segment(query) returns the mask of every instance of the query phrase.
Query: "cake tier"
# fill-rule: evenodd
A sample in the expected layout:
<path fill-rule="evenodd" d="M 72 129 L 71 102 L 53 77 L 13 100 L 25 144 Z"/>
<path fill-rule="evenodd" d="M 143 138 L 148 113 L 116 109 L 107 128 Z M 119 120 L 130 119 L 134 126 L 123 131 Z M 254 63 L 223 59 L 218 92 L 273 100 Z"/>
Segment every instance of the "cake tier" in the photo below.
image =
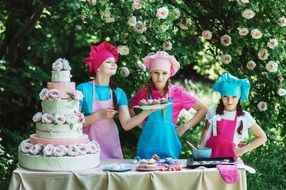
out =
<path fill-rule="evenodd" d="M 70 71 L 66 70 L 61 70 L 63 71 L 52 71 L 51 74 L 52 74 L 51 81 L 54 82 L 70 82 L 71 80 Z"/>
<path fill-rule="evenodd" d="M 64 124 L 60 125 L 54 124 L 49 124 L 38 122 L 36 124 L 36 136 L 40 138 L 57 139 L 63 139 L 78 138 L 82 136 L 82 123 L 74 124 Z"/>
<path fill-rule="evenodd" d="M 73 82 L 60 83 L 58 82 L 49 82 L 47 83 L 47 87 L 50 91 L 52 89 L 56 89 L 60 91 L 62 96 L 62 98 L 70 98 L 70 97 L 67 93 L 76 91 L 75 90 L 75 83 Z"/>
<path fill-rule="evenodd" d="M 89 143 L 90 141 L 88 137 L 88 135 L 84 134 L 83 133 L 80 137 L 71 139 L 72 138 L 62 139 L 50 139 L 40 138 L 35 135 L 37 134 L 32 134 L 31 136 L 30 134 L 30 139 L 31 143 L 36 144 L 41 144 L 45 145 L 49 144 L 56 145 L 63 145 L 67 146 L 71 144 L 78 144 L 85 143 Z"/>
<path fill-rule="evenodd" d="M 43 113 L 56 114 L 69 115 L 74 114 L 74 113 L 79 111 L 79 101 L 75 100 L 70 100 L 71 99 L 67 100 L 43 100 L 41 104 Z"/>
<path fill-rule="evenodd" d="M 100 151 L 95 154 L 89 154 L 78 156 L 70 157 L 72 156 L 54 157 L 47 157 L 39 155 L 34 155 L 26 154 L 20 151 L 19 150 L 18 155 L 19 163 L 21 167 L 32 170 L 45 171 L 76 171 L 90 169 L 97 167 L 100 165 Z"/>

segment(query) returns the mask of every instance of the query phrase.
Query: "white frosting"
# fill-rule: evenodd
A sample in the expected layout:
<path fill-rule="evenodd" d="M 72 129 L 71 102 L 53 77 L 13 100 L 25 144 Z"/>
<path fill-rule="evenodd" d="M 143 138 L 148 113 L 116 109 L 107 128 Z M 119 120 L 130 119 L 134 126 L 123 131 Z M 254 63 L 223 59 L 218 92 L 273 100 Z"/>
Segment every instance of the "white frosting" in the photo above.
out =
<path fill-rule="evenodd" d="M 54 157 L 47 157 L 39 155 L 34 155 L 26 154 L 22 152 L 18 151 L 18 158 L 20 166 L 31 170 L 52 171 L 76 171 L 89 169 L 94 168 L 99 166 L 100 162 L 100 151 L 95 154 L 89 154 L 78 156 L 70 157 L 72 156 Z"/>
<path fill-rule="evenodd" d="M 70 115 L 74 114 L 74 113 L 79 111 L 79 101 L 73 100 L 43 100 L 41 104 L 43 113 L 56 114 Z"/>
<path fill-rule="evenodd" d="M 53 82 L 69 82 L 71 81 L 70 77 L 71 79 L 70 71 L 64 70 L 60 71 L 52 71 L 52 75 L 51 80 Z"/>
<path fill-rule="evenodd" d="M 74 124 L 65 124 L 61 125 L 53 124 L 49 124 L 38 122 L 36 124 L 36 136 L 40 138 L 57 139 L 62 139 L 77 138 L 82 136 L 82 123 Z"/>

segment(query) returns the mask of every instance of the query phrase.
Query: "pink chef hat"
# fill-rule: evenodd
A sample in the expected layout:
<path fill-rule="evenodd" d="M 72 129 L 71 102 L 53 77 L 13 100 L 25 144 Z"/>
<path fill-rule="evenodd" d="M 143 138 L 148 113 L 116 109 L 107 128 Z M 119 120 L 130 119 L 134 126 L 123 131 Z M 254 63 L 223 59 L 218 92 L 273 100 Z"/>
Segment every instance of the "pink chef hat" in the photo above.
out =
<path fill-rule="evenodd" d="M 86 64 L 88 64 L 88 69 L 89 73 L 93 73 L 92 72 L 96 73 L 97 71 L 97 70 L 104 61 L 110 57 L 114 57 L 116 61 L 117 62 L 119 58 L 119 55 L 115 46 L 105 41 L 96 46 L 91 46 L 90 49 L 90 55 L 85 60 Z"/>
<path fill-rule="evenodd" d="M 157 69 L 166 71 L 171 74 L 169 75 L 173 77 L 180 67 L 180 63 L 177 61 L 175 57 L 168 54 L 167 52 L 163 51 L 159 51 L 155 54 L 151 54 L 147 55 L 144 59 L 144 64 L 148 70 L 150 72 Z"/>

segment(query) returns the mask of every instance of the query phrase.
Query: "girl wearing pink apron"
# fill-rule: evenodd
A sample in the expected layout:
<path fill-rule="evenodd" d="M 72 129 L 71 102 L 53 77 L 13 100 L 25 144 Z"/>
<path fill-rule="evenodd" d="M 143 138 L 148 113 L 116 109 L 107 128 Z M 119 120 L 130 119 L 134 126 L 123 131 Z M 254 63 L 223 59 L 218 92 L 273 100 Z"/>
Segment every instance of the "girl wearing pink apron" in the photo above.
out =
<path fill-rule="evenodd" d="M 221 99 L 216 109 L 209 109 L 207 116 L 209 116 L 202 134 L 201 144 L 212 149 L 212 153 L 211 157 L 237 157 L 262 145 L 266 140 L 266 136 L 264 132 L 261 128 L 255 121 L 248 112 L 243 111 L 239 100 L 244 101 L 248 100 L 248 98 L 250 87 L 250 82 L 246 79 L 240 79 L 228 73 L 224 73 L 214 85 L 213 88 L 221 94 Z M 245 146 L 241 147 L 239 145 L 240 141 L 247 137 L 247 129 L 250 128 L 256 137 L 252 142 Z M 231 119 L 229 117 L 230 113 L 234 115 Z"/>

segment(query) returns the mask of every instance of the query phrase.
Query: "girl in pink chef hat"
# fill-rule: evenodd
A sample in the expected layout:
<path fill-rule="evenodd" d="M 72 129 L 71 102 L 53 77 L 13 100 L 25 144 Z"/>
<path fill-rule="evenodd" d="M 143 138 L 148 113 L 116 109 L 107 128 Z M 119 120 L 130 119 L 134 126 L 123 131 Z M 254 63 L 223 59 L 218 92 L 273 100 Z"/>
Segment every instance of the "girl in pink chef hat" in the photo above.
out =
<path fill-rule="evenodd" d="M 217 107 L 209 109 L 206 116 L 207 120 L 204 129 L 202 133 L 201 141 L 201 145 L 212 148 L 212 153 L 211 157 L 237 157 L 242 155 L 256 148 L 265 143 L 267 138 L 262 128 L 257 124 L 255 120 L 247 111 L 243 110 L 240 101 L 247 101 L 250 89 L 250 84 L 248 79 L 240 79 L 234 76 L 229 73 L 223 73 L 220 77 L 214 84 L 213 88 L 221 94 L 221 98 Z M 245 146 L 239 146 L 242 141 L 248 137 L 248 129 L 251 129 L 256 137 L 252 142 Z"/>
<path fill-rule="evenodd" d="M 158 110 L 150 114 L 146 120 L 144 121 L 137 148 L 137 153 L 139 157 L 148 159 L 152 157 L 153 154 L 157 154 L 162 158 L 170 157 L 175 158 L 179 158 L 182 146 L 179 138 L 189 129 L 193 127 L 203 119 L 206 113 L 207 109 L 202 103 L 183 88 L 171 84 L 170 79 L 177 72 L 180 67 L 179 63 L 174 56 L 169 55 L 166 51 L 159 51 L 154 54 L 150 54 L 144 58 L 144 63 L 151 76 L 147 85 L 140 89 L 131 100 L 132 106 L 137 106 L 142 99 L 154 99 L 167 98 L 169 103 L 164 110 Z M 189 110 L 192 108 L 198 112 L 190 120 L 181 126 L 176 126 L 177 119 L 179 114 L 182 109 Z"/>
<path fill-rule="evenodd" d="M 83 93 L 84 97 L 80 102 L 81 109 L 85 116 L 85 120 L 83 132 L 89 136 L 90 140 L 95 140 L 99 143 L 101 150 L 101 158 L 123 158 L 117 125 L 116 124 L 113 119 L 114 115 L 118 113 L 119 115 L 119 120 L 122 126 L 125 130 L 129 130 L 141 123 L 153 110 L 146 110 L 131 119 L 130 117 L 127 98 L 125 93 L 122 89 L 111 84 L 110 81 L 111 77 L 116 74 L 117 68 L 117 62 L 119 58 L 119 55 L 115 46 L 107 42 L 103 42 L 98 45 L 92 46 L 90 48 L 90 56 L 85 60 L 88 65 L 88 70 L 93 80 L 81 84 L 76 88 Z"/>

